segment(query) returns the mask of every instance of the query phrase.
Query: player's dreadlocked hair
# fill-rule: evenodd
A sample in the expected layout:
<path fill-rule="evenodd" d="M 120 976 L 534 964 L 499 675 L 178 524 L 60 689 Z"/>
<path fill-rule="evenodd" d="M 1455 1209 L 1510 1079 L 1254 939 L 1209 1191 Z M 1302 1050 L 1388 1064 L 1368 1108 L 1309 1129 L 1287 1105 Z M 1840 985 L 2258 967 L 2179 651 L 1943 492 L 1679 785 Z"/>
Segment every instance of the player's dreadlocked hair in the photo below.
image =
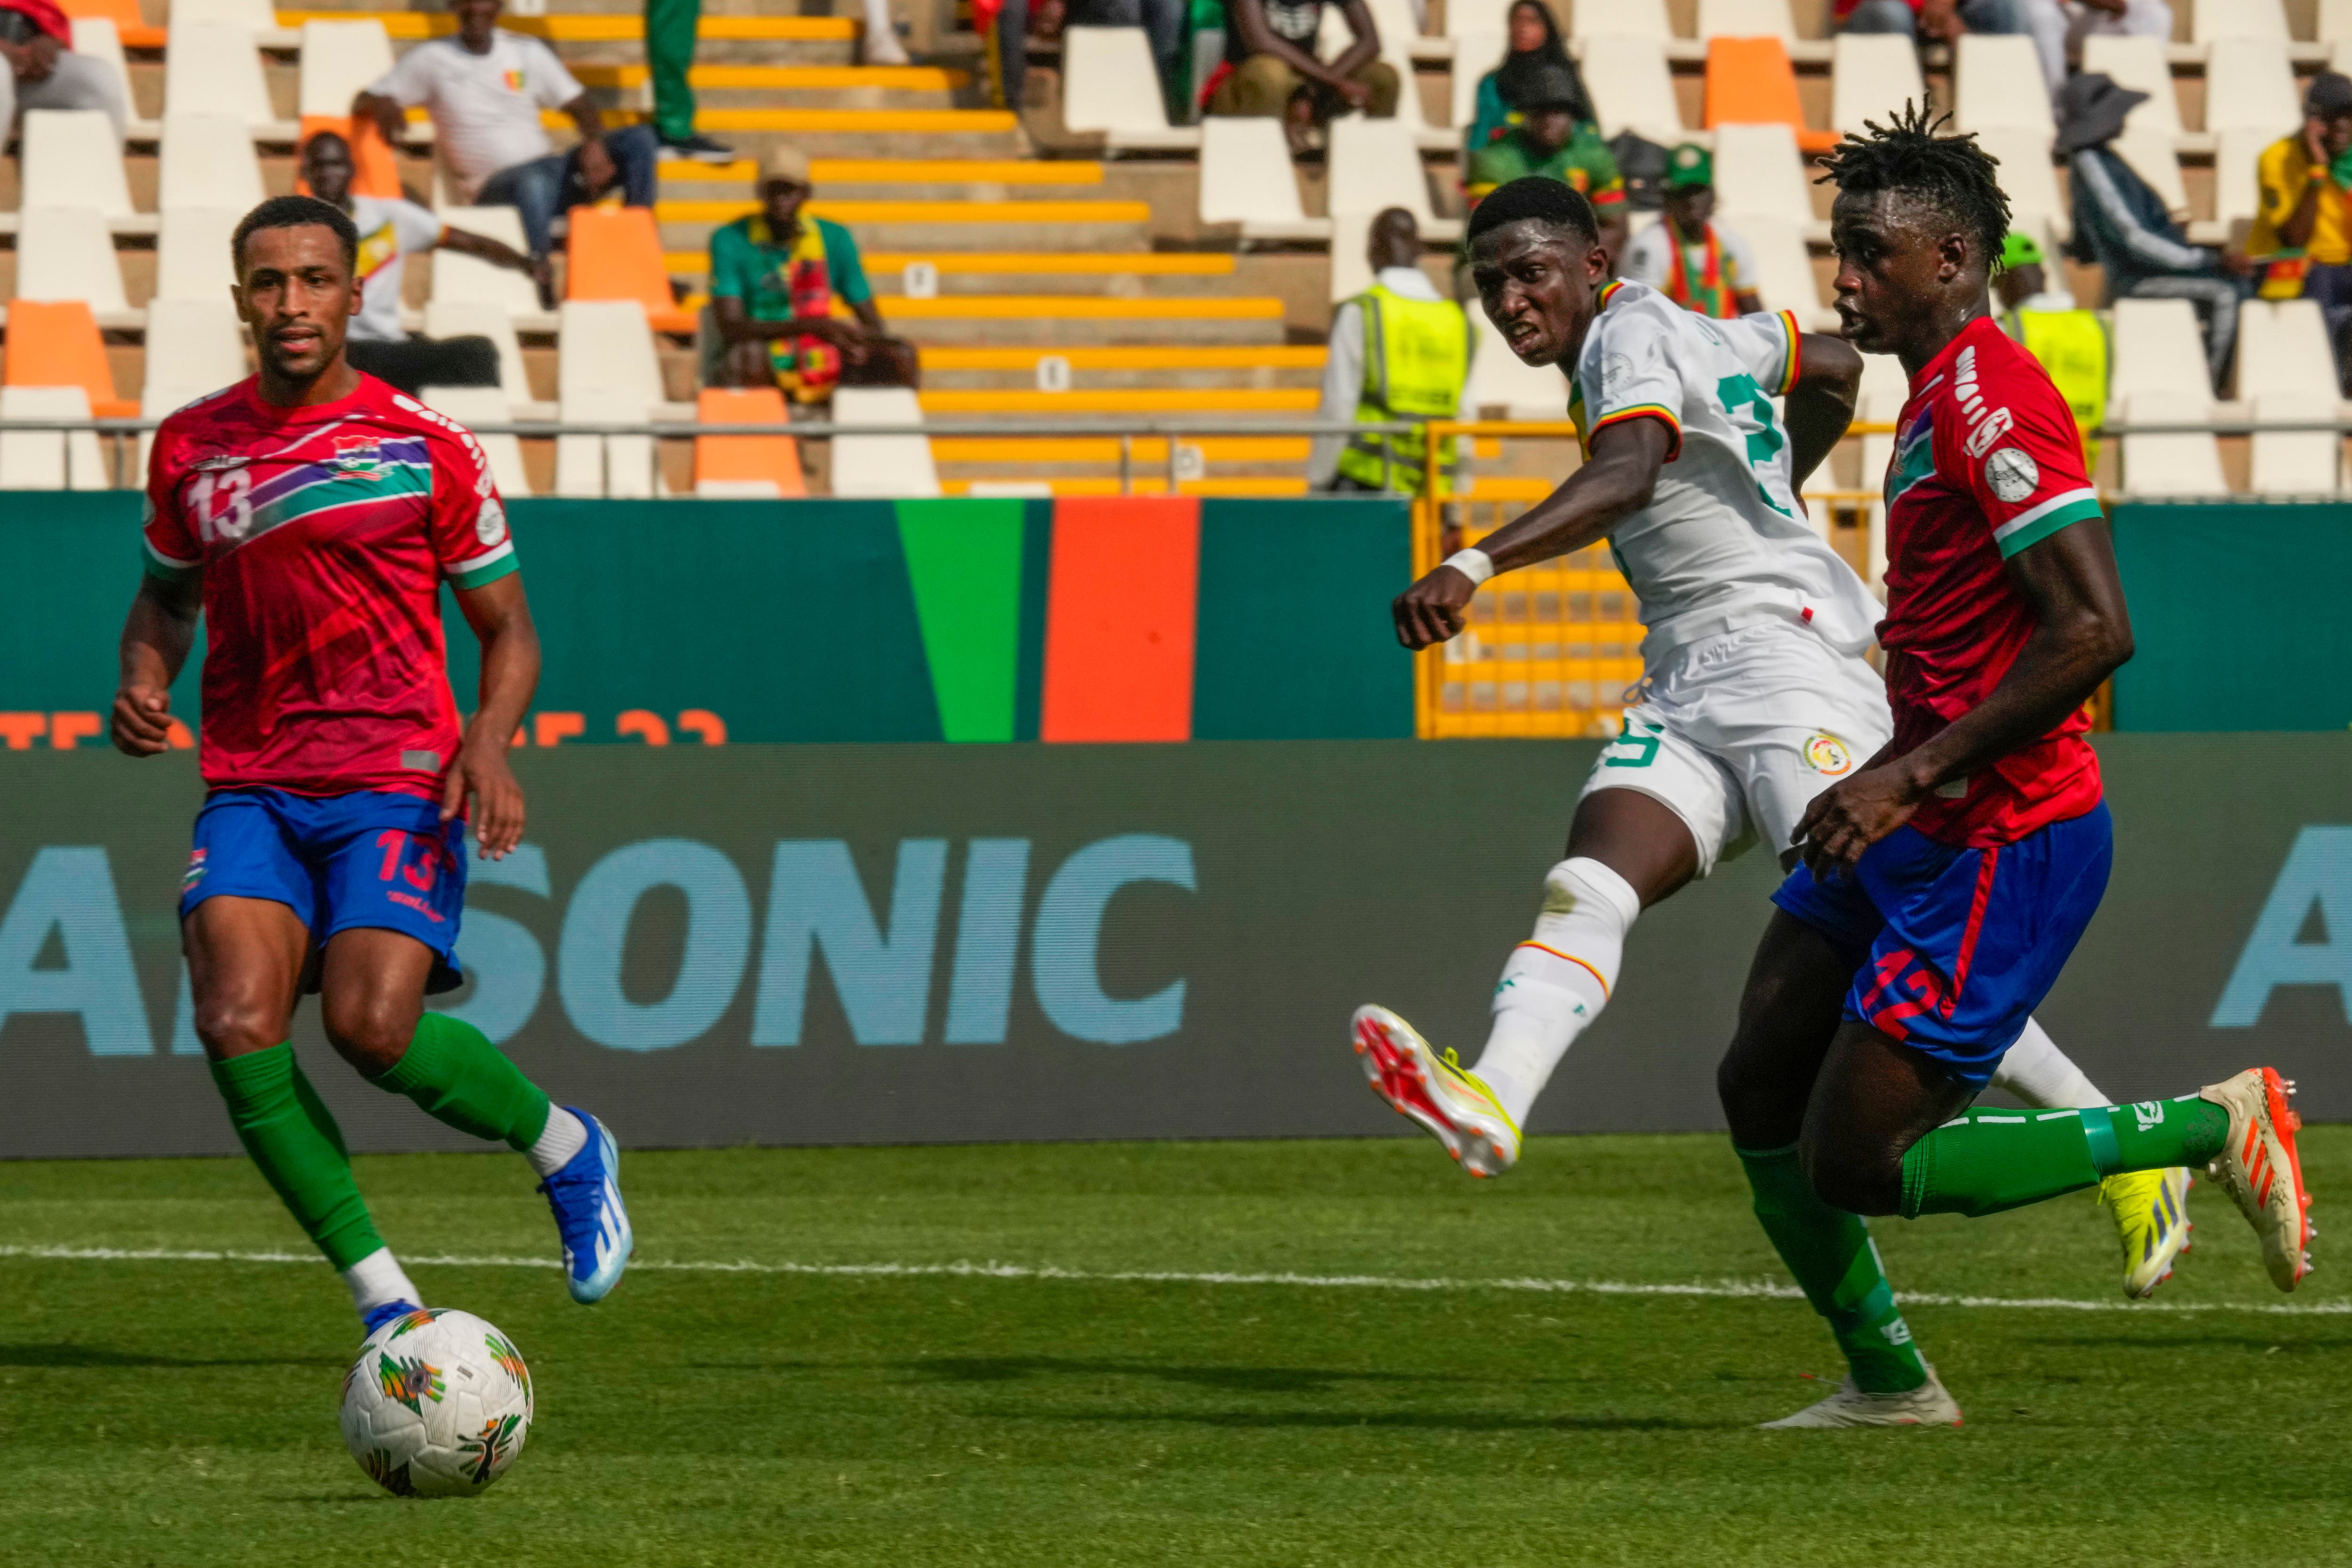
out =
<path fill-rule="evenodd" d="M 1865 120 L 1866 135 L 1849 134 L 1822 162 L 1826 172 L 1822 182 L 1835 182 L 1841 192 L 1869 195 L 1893 190 L 1919 198 L 1974 234 L 1990 273 L 1996 270 L 2011 225 L 2011 205 L 1998 181 L 1998 161 L 1981 148 L 1973 135 L 1937 135 L 1950 117 L 1932 115 L 1924 103 L 1906 103 L 1885 126 Z"/>
<path fill-rule="evenodd" d="M 1505 183 L 1482 199 L 1469 219 L 1465 239 L 1474 242 L 1489 230 L 1531 219 L 1570 231 L 1588 246 L 1598 243 L 1598 222 L 1588 198 L 1563 182 L 1548 176 L 1525 176 Z"/>

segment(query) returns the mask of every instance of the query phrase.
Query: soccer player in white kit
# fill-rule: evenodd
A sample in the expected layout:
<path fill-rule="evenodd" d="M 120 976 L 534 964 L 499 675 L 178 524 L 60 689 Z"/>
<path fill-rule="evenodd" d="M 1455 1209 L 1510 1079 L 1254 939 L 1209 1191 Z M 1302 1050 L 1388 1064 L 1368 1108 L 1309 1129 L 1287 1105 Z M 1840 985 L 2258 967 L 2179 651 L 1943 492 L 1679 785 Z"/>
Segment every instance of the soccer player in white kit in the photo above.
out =
<path fill-rule="evenodd" d="M 1376 1092 L 1430 1131 L 1474 1176 L 1499 1176 L 1517 1161 L 1526 1115 L 1568 1048 L 1601 1011 L 1617 984 L 1625 935 L 1641 912 L 1761 840 L 1789 864 L 1797 825 L 1814 795 L 1870 761 L 1892 737 L 1885 683 L 1865 659 L 1882 608 L 1863 581 L 1810 526 L 1796 491 L 1850 425 L 1861 357 L 1839 337 L 1801 333 L 1790 312 L 1720 320 L 1697 318 L 1643 284 L 1611 281 L 1590 204 L 1561 183 L 1532 177 L 1504 185 L 1483 201 L 1470 226 L 1471 269 L 1490 319 L 1523 362 L 1571 366 L 1570 407 L 1587 460 L 1551 497 L 1416 581 L 1393 605 L 1400 641 L 1416 650 L 1458 634 L 1465 604 L 1487 577 L 1607 540 L 1643 607 L 1644 674 L 1624 714 L 1623 732 L 1598 758 L 1576 810 L 1565 857 L 1548 872 L 1534 934 L 1512 951 L 1494 995 L 1492 1031 L 1475 1065 L 1465 1070 L 1384 1007 L 1360 1008 L 1353 1023 L 1354 1048 Z M 2125 1244 L 2126 1294 L 2150 1294 L 2189 1241 L 2185 1170 L 2110 1176 L 2101 1188 Z M 2036 1024 L 2030 1023 L 1992 1082 L 2034 1108 L 2061 1109 L 2110 1103 Z"/>

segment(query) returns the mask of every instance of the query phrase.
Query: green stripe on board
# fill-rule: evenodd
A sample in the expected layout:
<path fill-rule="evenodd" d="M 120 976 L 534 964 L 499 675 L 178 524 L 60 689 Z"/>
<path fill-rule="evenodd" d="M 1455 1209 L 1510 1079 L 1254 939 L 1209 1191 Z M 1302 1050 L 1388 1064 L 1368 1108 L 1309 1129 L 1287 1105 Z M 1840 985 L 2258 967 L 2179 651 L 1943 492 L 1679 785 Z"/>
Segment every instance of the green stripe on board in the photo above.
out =
<path fill-rule="evenodd" d="M 1014 738 L 1025 504 L 1022 499 L 951 499 L 896 502 L 897 517 L 943 737 L 948 741 L 1009 741 Z"/>

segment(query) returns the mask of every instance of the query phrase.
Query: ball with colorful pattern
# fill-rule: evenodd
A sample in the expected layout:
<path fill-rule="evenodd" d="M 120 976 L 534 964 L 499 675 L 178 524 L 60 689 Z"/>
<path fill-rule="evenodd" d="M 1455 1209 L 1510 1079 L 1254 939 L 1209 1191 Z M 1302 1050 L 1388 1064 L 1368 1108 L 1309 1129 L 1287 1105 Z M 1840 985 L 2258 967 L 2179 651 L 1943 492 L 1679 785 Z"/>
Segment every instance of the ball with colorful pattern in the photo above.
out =
<path fill-rule="evenodd" d="M 346 1446 L 360 1467 L 383 1488 L 402 1497 L 477 1496 L 504 1473 L 522 1449 L 535 1410 L 530 1371 L 509 1339 L 486 1321 L 461 1311 L 435 1308 L 397 1318 L 372 1333 L 342 1383 L 341 1425 Z"/>

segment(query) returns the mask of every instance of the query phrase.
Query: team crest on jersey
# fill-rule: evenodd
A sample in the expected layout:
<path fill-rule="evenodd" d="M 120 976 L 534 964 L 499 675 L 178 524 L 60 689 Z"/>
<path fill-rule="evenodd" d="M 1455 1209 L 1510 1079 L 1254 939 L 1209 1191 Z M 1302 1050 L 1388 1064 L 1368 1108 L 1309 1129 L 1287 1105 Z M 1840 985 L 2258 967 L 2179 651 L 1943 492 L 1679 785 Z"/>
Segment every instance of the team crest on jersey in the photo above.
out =
<path fill-rule="evenodd" d="M 339 477 L 373 482 L 383 475 L 383 458 L 380 444 L 373 436 L 338 438 L 331 464 Z"/>
<path fill-rule="evenodd" d="M 1853 753 L 1843 741 L 1824 732 L 1817 732 L 1806 740 L 1802 755 L 1808 767 L 1816 772 L 1828 777 L 1839 777 L 1848 772 L 1853 765 Z"/>

